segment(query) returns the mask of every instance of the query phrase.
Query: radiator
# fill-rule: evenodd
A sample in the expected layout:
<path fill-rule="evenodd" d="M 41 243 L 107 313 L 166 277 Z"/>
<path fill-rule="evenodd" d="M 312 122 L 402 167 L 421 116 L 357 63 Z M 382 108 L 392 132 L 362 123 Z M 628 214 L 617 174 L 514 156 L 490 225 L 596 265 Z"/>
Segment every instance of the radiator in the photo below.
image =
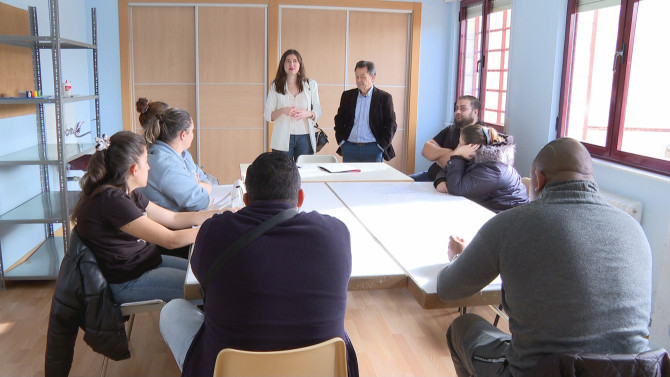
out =
<path fill-rule="evenodd" d="M 620 209 L 629 214 L 639 222 L 641 223 L 643 204 L 641 201 L 636 200 L 617 195 L 612 193 L 600 190 L 600 193 L 606 200 L 609 204 L 615 207 Z"/>

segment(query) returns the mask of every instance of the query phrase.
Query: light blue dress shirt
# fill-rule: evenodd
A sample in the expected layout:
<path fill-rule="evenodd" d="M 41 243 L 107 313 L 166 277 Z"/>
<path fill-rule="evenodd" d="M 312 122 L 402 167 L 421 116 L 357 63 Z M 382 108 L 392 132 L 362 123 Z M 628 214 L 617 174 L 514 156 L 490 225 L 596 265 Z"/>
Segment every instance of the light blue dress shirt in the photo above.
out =
<path fill-rule="evenodd" d="M 354 122 L 352 130 L 347 141 L 354 143 L 365 143 L 376 142 L 376 139 L 371 130 L 369 123 L 369 119 L 371 99 L 374 88 L 373 85 L 364 97 L 359 90 L 358 92 Z"/>

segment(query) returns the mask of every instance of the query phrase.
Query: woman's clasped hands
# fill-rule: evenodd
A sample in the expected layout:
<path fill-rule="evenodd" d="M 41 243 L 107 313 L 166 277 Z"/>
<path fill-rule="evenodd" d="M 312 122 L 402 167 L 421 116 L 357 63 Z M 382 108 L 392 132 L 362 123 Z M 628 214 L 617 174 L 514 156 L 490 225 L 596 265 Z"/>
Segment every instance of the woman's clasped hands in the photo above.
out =
<path fill-rule="evenodd" d="M 299 120 L 306 118 L 312 117 L 313 112 L 309 110 L 305 110 L 297 109 L 294 107 L 286 107 L 283 109 L 285 109 L 284 113 L 288 116 L 296 119 Z"/>
<path fill-rule="evenodd" d="M 453 155 L 459 155 L 464 158 L 468 160 L 472 160 L 476 151 L 480 148 L 481 144 L 459 144 L 455 150 L 454 149 Z"/>

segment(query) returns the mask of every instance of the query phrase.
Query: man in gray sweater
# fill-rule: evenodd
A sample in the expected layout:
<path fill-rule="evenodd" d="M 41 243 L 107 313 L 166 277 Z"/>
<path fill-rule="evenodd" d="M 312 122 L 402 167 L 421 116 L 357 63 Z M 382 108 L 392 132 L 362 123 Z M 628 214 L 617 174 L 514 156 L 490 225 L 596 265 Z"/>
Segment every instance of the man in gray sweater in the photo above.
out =
<path fill-rule="evenodd" d="M 646 350 L 651 307 L 651 250 L 641 226 L 629 215 L 607 204 L 600 195 L 594 179 L 590 155 L 584 146 L 574 139 L 562 138 L 550 142 L 539 152 L 531 167 L 530 203 L 500 213 L 485 224 L 466 248 L 461 238 L 451 236 L 448 249 L 450 262 L 438 274 L 437 291 L 442 300 L 456 300 L 472 296 L 500 274 L 503 282 L 502 298 L 503 308 L 509 316 L 510 336 L 499 330 L 479 316 L 468 314 L 458 317 L 447 331 L 447 341 L 458 376 L 519 376 L 530 370 L 540 359 L 555 353 L 580 351 L 598 353 L 638 353 Z"/>

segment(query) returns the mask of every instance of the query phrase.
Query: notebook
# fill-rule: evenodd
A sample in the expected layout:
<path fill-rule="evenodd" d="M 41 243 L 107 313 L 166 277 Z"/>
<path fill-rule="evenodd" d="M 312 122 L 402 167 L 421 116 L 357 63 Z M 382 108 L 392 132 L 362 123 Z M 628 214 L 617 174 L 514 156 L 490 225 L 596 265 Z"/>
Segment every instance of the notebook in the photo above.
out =
<path fill-rule="evenodd" d="M 325 163 L 319 165 L 319 168 L 330 173 L 335 173 L 356 172 L 360 172 L 361 170 L 359 169 L 346 164 L 340 163 Z"/>

